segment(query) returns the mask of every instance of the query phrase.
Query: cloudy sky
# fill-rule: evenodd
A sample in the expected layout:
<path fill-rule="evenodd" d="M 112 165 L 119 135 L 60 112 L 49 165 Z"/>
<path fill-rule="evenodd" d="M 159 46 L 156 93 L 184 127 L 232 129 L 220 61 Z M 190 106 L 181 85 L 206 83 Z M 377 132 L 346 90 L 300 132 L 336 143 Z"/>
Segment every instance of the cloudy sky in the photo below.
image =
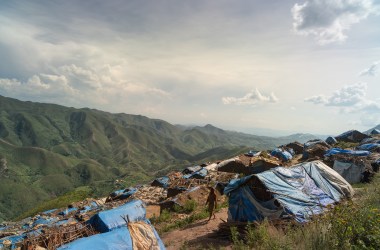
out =
<path fill-rule="evenodd" d="M 26 100 L 54 103 L 76 107 L 88 107 L 113 112 L 121 112 L 163 119 L 175 124 L 211 124 L 223 128 L 259 134 L 285 134 L 295 132 L 307 132 L 333 135 L 352 128 L 365 130 L 380 123 L 380 1 L 376 0 L 217 0 L 188 1 L 170 0 L 109 0 L 105 1 L 57 0 L 42 1 L 32 0 L 1 0 L 0 5 L 0 95 Z"/>

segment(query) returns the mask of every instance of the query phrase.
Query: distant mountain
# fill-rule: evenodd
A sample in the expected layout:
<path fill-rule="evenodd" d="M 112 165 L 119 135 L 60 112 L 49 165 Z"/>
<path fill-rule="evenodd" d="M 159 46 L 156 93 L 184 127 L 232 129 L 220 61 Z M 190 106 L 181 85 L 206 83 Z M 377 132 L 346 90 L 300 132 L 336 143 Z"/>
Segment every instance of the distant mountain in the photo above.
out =
<path fill-rule="evenodd" d="M 139 115 L 115 114 L 87 108 L 80 109 L 70 108 L 58 105 L 27 102 L 0 96 L 0 219 L 9 219 L 45 200 L 53 198 L 81 186 L 90 186 L 96 194 L 103 195 L 116 188 L 117 183 L 127 186 L 143 182 L 174 169 L 181 169 L 188 165 L 210 160 L 224 159 L 252 149 L 269 149 L 281 144 L 296 140 L 303 142 L 312 137 L 302 134 L 276 138 L 252 135 L 231 131 L 226 131 L 211 125 L 201 126 L 176 126 L 162 120 L 149 118 Z"/>

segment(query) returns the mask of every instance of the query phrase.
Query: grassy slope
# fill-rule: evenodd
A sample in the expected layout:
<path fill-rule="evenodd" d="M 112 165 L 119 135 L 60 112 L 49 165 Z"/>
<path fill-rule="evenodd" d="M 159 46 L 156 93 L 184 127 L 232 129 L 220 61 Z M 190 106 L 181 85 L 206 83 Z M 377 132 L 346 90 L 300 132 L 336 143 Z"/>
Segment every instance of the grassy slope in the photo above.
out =
<path fill-rule="evenodd" d="M 85 108 L 81 109 L 68 108 L 59 105 L 24 102 L 0 96 L 0 158 L 7 161 L 8 172 L 0 172 L 0 217 L 11 218 L 45 200 L 54 198 L 81 186 L 90 186 L 96 195 L 102 195 L 115 188 L 115 179 L 122 179 L 126 186 L 144 182 L 173 169 L 181 169 L 186 166 L 204 161 L 224 159 L 242 152 L 249 148 L 264 149 L 271 148 L 284 141 L 273 138 L 256 136 L 221 130 L 210 125 L 188 129 L 182 129 L 167 122 L 138 115 L 114 114 Z"/>

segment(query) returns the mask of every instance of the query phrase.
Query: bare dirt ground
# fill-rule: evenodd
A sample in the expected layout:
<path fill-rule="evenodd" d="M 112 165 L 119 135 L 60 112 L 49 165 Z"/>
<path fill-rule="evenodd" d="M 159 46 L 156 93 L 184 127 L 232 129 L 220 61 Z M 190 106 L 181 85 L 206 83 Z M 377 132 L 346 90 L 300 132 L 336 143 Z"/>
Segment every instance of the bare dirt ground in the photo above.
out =
<path fill-rule="evenodd" d="M 230 249 L 231 244 L 229 241 L 217 239 L 215 237 L 214 230 L 217 230 L 219 226 L 223 221 L 227 221 L 227 212 L 228 208 L 222 208 L 219 212 L 215 213 L 216 219 L 211 219 L 208 223 L 207 219 L 201 220 L 189 225 L 185 228 L 176 230 L 160 235 L 160 236 L 168 250 L 175 250 L 183 248 L 188 249 L 201 249 L 208 248 L 212 247 L 218 249 L 222 247 L 225 249 Z"/>

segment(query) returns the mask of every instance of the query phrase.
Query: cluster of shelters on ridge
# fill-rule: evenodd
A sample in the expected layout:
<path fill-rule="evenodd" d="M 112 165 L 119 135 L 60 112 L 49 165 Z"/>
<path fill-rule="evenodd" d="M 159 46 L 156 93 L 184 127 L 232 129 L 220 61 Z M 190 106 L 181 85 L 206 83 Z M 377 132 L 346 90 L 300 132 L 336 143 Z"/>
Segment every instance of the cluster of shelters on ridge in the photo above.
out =
<path fill-rule="evenodd" d="M 11 222 L 0 225 L 0 249 L 165 249 L 164 245 L 149 219 L 160 214 L 164 210 L 184 206 L 189 199 L 199 204 L 205 204 L 209 193 L 209 187 L 214 187 L 218 193 L 229 199 L 228 221 L 250 222 L 264 220 L 290 220 L 302 223 L 309 221 L 312 216 L 323 213 L 335 204 L 353 196 L 354 191 L 350 184 L 370 181 L 374 173 L 378 171 L 380 164 L 380 132 L 375 130 L 368 135 L 355 130 L 351 130 L 335 137 L 330 137 L 325 140 L 312 140 L 303 144 L 295 142 L 284 145 L 269 151 L 257 151 L 253 150 L 230 159 L 188 167 L 179 172 L 172 172 L 156 179 L 151 183 L 114 191 L 107 197 L 100 199 L 89 199 L 72 204 L 66 208 L 48 210 L 18 222 Z M 350 145 L 341 149 L 339 145 Z"/>

